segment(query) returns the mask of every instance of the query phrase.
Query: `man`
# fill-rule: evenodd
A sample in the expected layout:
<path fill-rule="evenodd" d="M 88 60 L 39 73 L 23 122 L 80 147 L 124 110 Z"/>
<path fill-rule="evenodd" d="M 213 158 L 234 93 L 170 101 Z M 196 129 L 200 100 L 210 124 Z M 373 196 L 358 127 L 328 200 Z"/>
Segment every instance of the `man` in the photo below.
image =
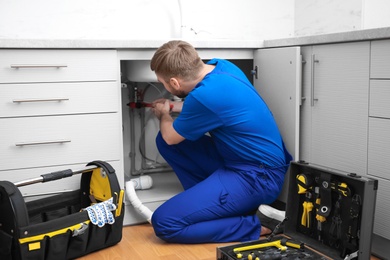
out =
<path fill-rule="evenodd" d="M 241 70 L 230 62 L 216 58 L 205 64 L 200 58 L 196 50 L 189 44 L 183 41 L 171 41 L 158 48 L 151 61 L 151 68 L 156 74 L 157 78 L 169 92 L 181 98 L 185 98 L 184 102 L 173 102 L 162 99 L 154 101 L 152 110 L 160 122 L 160 131 L 155 141 L 160 153 L 173 169 L 184 188 L 184 191 L 165 202 L 152 215 L 152 224 L 157 236 L 168 242 L 183 243 L 196 243 L 246 241 L 258 239 L 261 233 L 261 224 L 255 213 L 258 205 L 272 203 L 278 196 L 283 185 L 285 173 L 292 158 L 285 148 L 279 131 L 270 110 Z M 175 120 L 170 116 L 171 112 L 181 112 Z"/>

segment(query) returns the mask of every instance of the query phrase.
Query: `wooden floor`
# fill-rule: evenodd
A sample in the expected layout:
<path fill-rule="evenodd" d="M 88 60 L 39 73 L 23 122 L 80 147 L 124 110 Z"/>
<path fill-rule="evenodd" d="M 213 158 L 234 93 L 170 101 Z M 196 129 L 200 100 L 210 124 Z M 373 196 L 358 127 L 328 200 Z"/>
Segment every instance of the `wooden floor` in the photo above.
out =
<path fill-rule="evenodd" d="M 168 260 L 216 260 L 216 248 L 219 246 L 226 246 L 234 243 L 193 244 L 195 245 L 177 244 L 170 244 L 163 241 L 156 237 L 150 224 L 142 224 L 144 225 L 127 226 L 123 228 L 123 237 L 121 242 L 116 245 L 96 252 L 80 258 L 80 260 L 109 260 L 132 259 Z M 379 260 L 379 258 L 371 257 L 371 260 Z"/>

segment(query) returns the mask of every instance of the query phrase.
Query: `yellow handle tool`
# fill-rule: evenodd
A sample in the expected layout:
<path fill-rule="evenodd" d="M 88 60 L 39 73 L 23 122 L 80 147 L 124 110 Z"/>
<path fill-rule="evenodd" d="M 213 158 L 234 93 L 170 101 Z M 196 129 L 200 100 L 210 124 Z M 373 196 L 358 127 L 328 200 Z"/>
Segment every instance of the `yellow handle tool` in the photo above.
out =
<path fill-rule="evenodd" d="M 277 240 L 275 241 L 269 242 L 257 244 L 252 245 L 248 246 L 238 247 L 233 249 L 233 252 L 237 254 L 240 254 L 241 251 L 246 251 L 251 250 L 264 248 L 269 247 L 276 247 L 282 251 L 283 251 L 287 250 L 287 246 L 282 245 L 281 240 Z"/>
<path fill-rule="evenodd" d="M 296 180 L 298 187 L 298 194 L 304 194 L 309 190 L 307 189 L 312 189 L 313 180 L 311 176 L 306 174 L 299 174 L 296 176 Z"/>
<path fill-rule="evenodd" d="M 303 212 L 301 220 L 301 225 L 310 228 L 311 226 L 312 221 L 311 218 L 311 214 L 313 207 L 313 203 L 309 201 L 305 201 L 304 203 L 303 201 Z"/>
<path fill-rule="evenodd" d="M 307 180 L 306 175 L 302 174 L 298 174 L 296 177 L 298 186 L 298 194 L 304 194 L 307 190 L 307 188 L 305 187 L 307 183 Z"/>
<path fill-rule="evenodd" d="M 248 246 L 238 247 L 233 249 L 233 252 L 237 255 L 235 256 L 239 259 L 243 258 L 243 254 L 240 252 L 247 251 L 257 249 L 259 249 L 269 247 L 276 247 L 281 251 L 286 251 L 287 247 L 291 247 L 299 249 L 303 249 L 305 244 L 297 242 L 286 238 L 281 238 L 283 239 L 273 241 L 271 242 L 261 243 Z"/>
<path fill-rule="evenodd" d="M 335 190 L 345 197 L 347 197 L 351 195 L 351 191 L 347 185 L 346 183 L 342 182 L 340 183 L 331 183 L 331 189 L 334 190 Z"/>

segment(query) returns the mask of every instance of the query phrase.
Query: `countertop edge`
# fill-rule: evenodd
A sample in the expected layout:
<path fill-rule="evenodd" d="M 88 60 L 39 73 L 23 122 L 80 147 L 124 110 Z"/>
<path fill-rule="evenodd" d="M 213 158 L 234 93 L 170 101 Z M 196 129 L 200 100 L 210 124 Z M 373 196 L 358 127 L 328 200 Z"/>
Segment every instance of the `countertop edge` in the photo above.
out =
<path fill-rule="evenodd" d="M 278 47 L 297 46 L 311 45 L 322 44 L 334 43 L 349 42 L 358 41 L 373 40 L 386 39 L 390 38 L 390 27 L 383 27 L 385 28 L 380 28 L 360 30 L 336 33 L 307 36 L 268 40 L 264 40 L 264 48 Z"/>
<path fill-rule="evenodd" d="M 121 39 L 115 40 L 89 39 L 88 40 L 78 39 L 73 40 L 67 39 L 0 39 L 0 48 L 3 49 L 75 49 L 156 49 L 169 40 L 177 40 L 175 39 L 156 39 L 152 40 L 148 39 L 122 40 Z M 263 40 L 249 40 L 204 40 L 182 39 L 185 41 L 189 42 L 196 48 L 201 48 L 214 49 L 218 48 L 229 49 L 255 49 L 263 47 Z"/>
<path fill-rule="evenodd" d="M 169 40 L 183 40 L 192 44 L 195 48 L 200 49 L 256 49 L 277 47 L 300 46 L 322 44 L 347 42 L 386 39 L 390 39 L 390 26 L 381 28 L 369 29 L 335 33 L 277 39 L 259 40 L 239 40 L 217 39 L 135 39 L 131 40 L 127 39 L 116 39 L 112 40 L 94 39 L 4 39 L 0 39 L 0 49 L 115 49 L 119 50 L 138 49 L 156 49 Z"/>

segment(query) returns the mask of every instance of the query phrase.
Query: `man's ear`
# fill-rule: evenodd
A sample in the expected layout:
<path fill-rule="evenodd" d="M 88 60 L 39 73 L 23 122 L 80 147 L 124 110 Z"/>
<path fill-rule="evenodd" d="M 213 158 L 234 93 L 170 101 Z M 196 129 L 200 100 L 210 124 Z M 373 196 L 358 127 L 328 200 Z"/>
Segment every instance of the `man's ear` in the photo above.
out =
<path fill-rule="evenodd" d="M 170 85 L 176 89 L 179 89 L 180 88 L 180 84 L 177 78 L 170 78 Z"/>

